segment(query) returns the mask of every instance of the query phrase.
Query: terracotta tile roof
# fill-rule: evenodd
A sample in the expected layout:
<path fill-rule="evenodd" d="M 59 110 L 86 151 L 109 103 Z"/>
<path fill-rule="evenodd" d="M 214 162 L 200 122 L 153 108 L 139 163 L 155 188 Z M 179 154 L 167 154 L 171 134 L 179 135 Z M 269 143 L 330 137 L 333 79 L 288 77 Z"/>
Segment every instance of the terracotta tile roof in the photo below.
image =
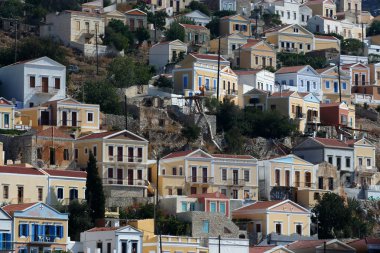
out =
<path fill-rule="evenodd" d="M 238 155 L 222 154 L 212 154 L 213 157 L 220 158 L 237 159 L 254 159 L 254 157 L 250 155 Z"/>
<path fill-rule="evenodd" d="M 45 172 L 52 176 L 70 177 L 77 178 L 86 178 L 87 176 L 87 172 L 83 171 L 79 171 L 65 170 L 58 170 L 48 169 L 44 169 Z"/>
<path fill-rule="evenodd" d="M 317 73 L 321 74 L 322 73 L 332 68 L 333 68 L 335 67 L 332 66 L 328 67 L 320 69 L 315 69 Z"/>
<path fill-rule="evenodd" d="M 315 248 L 318 246 L 322 245 L 323 243 L 329 241 L 327 240 L 302 240 L 300 241 L 296 241 L 287 245 L 287 248 L 291 250 L 298 249 Z"/>
<path fill-rule="evenodd" d="M 94 232 L 109 231 L 114 231 L 120 229 L 120 227 L 95 227 L 91 229 L 90 229 L 84 232 Z"/>
<path fill-rule="evenodd" d="M 234 211 L 232 212 L 234 213 L 238 213 L 242 211 L 258 210 L 267 209 L 271 207 L 284 201 L 285 200 L 278 200 L 274 201 L 259 201 L 247 206 L 241 208 Z"/>
<path fill-rule="evenodd" d="M 261 40 L 248 39 L 250 40 L 240 48 L 246 49 L 244 48 L 250 48 L 261 42 Z"/>
<path fill-rule="evenodd" d="M 143 16 L 147 16 L 147 15 L 146 13 L 136 9 L 131 10 L 127 11 L 126 10 L 125 14 L 130 15 L 136 15 Z"/>
<path fill-rule="evenodd" d="M 109 131 L 107 132 L 95 133 L 83 136 L 77 139 L 80 140 L 95 139 L 102 138 L 106 137 L 112 134 L 117 133 L 117 131 Z"/>
<path fill-rule="evenodd" d="M 217 61 L 218 59 L 218 55 L 214 54 L 204 54 L 192 53 L 189 55 L 191 55 L 196 58 L 201 59 L 209 60 L 213 60 Z M 220 57 L 220 61 L 226 61 L 226 59 L 221 56 Z"/>
<path fill-rule="evenodd" d="M 73 140 L 74 138 L 68 134 L 63 132 L 57 128 L 55 127 L 51 127 L 37 133 L 37 136 L 40 137 L 53 137 L 57 138 L 68 139 Z"/>
<path fill-rule="evenodd" d="M 22 211 L 36 204 L 37 203 L 25 203 L 21 204 L 10 204 L 3 207 L 1 208 L 11 216 L 13 216 L 14 212 L 18 211 Z"/>
<path fill-rule="evenodd" d="M 275 245 L 269 245 L 267 246 L 258 246 L 250 247 L 249 249 L 249 253 L 263 253 L 277 246 Z"/>
<path fill-rule="evenodd" d="M 42 172 L 35 168 L 31 167 L 12 166 L 0 166 L 0 173 L 10 173 L 19 174 L 36 175 L 44 175 Z"/>
<path fill-rule="evenodd" d="M 183 151 L 173 152 L 163 157 L 162 159 L 167 159 L 181 157 L 186 156 L 195 151 L 196 150 L 185 150 L 187 151 Z"/>
<path fill-rule="evenodd" d="M 358 140 L 353 139 L 351 140 L 346 140 L 346 144 L 350 146 L 353 146 Z"/>
<path fill-rule="evenodd" d="M 206 27 L 198 25 L 184 24 L 180 23 L 182 24 L 179 24 L 185 28 L 193 29 L 202 30 L 208 30 Z"/>
<path fill-rule="evenodd" d="M 281 92 L 275 92 L 271 94 L 271 97 L 290 97 L 293 93 L 294 95 L 295 91 L 285 90 Z"/>
<path fill-rule="evenodd" d="M 322 138 L 316 137 L 315 140 L 325 146 L 332 147 L 338 147 L 345 148 L 349 148 L 348 144 L 345 143 L 339 140 L 335 139 Z"/>
<path fill-rule="evenodd" d="M 302 97 L 304 97 L 310 94 L 309 92 L 296 92 Z"/>
<path fill-rule="evenodd" d="M 279 70 L 274 73 L 276 74 L 281 74 L 292 73 L 296 73 L 302 69 L 306 67 L 307 67 L 307 65 L 303 65 L 301 66 L 297 66 L 283 67 L 279 69 Z"/>
<path fill-rule="evenodd" d="M 333 36 L 321 35 L 314 35 L 315 38 L 323 39 L 336 40 L 340 40 L 338 39 L 337 38 Z"/>
<path fill-rule="evenodd" d="M 238 75 L 248 75 L 255 74 L 261 71 L 263 71 L 263 69 L 253 69 L 251 70 L 234 70 L 234 72 Z"/>
<path fill-rule="evenodd" d="M 188 197 L 195 198 L 207 198 L 224 199 L 229 199 L 229 198 L 225 196 L 225 195 L 218 192 L 214 192 L 214 193 L 195 194 L 192 194 Z"/>

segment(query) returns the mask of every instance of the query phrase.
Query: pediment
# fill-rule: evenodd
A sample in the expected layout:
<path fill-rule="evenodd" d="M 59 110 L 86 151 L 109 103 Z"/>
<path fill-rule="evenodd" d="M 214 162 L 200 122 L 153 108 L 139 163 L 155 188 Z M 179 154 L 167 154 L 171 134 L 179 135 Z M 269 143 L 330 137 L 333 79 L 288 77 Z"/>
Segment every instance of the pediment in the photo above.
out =
<path fill-rule="evenodd" d="M 54 219 L 68 219 L 68 215 L 67 214 L 63 214 L 43 203 L 36 203 L 36 204 L 30 207 L 23 211 L 16 211 L 14 214 L 15 217 L 36 218 L 47 219 L 45 218 Z"/>

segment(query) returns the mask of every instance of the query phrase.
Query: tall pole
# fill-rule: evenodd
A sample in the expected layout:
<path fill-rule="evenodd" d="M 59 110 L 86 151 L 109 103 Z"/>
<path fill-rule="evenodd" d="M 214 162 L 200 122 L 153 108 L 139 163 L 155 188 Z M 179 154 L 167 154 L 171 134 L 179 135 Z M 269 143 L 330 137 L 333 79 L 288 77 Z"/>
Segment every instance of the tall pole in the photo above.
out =
<path fill-rule="evenodd" d="M 127 95 L 125 95 L 125 128 L 127 131 L 128 125 L 128 112 L 127 108 L 128 110 L 127 105 Z"/>
<path fill-rule="evenodd" d="M 15 50 L 14 54 L 15 52 L 14 59 L 15 64 L 17 61 L 17 35 L 18 31 L 17 33 L 18 20 L 15 19 Z"/>
<path fill-rule="evenodd" d="M 340 103 L 342 102 L 342 98 L 341 85 L 341 81 L 340 66 L 340 58 L 339 56 L 338 63 L 338 74 L 339 90 L 339 99 Z"/>
<path fill-rule="evenodd" d="M 218 253 L 221 253 L 221 237 L 219 234 L 218 239 Z"/>
<path fill-rule="evenodd" d="M 160 228 L 159 238 L 160 246 L 160 253 L 164 252 L 163 251 L 162 246 L 162 238 L 161 234 L 162 236 L 161 230 Z"/>
<path fill-rule="evenodd" d="M 362 43 L 362 54 L 364 57 L 364 26 L 362 21 L 361 25 L 362 31 L 362 35 L 361 33 L 362 41 L 361 39 Z"/>
<path fill-rule="evenodd" d="M 95 34 L 96 46 L 96 71 L 97 75 L 99 75 L 99 63 L 98 48 L 98 37 L 97 32 L 98 28 L 96 24 L 95 26 L 95 30 L 96 36 Z"/>
<path fill-rule="evenodd" d="M 218 62 L 217 77 L 217 101 L 219 101 L 219 95 L 220 79 L 220 53 L 221 39 L 219 35 L 218 42 Z"/>

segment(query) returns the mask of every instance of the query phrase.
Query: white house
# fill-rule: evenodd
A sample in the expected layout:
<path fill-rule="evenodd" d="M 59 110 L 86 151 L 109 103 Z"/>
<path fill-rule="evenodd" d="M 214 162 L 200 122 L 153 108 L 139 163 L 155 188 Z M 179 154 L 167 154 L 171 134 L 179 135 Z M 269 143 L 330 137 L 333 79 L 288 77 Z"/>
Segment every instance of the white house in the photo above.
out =
<path fill-rule="evenodd" d="M 312 67 L 308 65 L 302 66 L 283 67 L 275 73 L 275 80 L 276 84 L 280 86 L 282 90 L 288 89 L 293 91 L 302 92 L 310 92 L 314 94 L 319 100 L 323 100 L 322 99 L 321 78 L 317 71 L 312 68 Z"/>
<path fill-rule="evenodd" d="M 98 248 L 101 252 L 124 253 L 142 253 L 143 232 L 136 229 L 131 226 L 126 226 L 124 227 L 96 227 L 81 233 L 80 240 L 83 244 L 83 252 L 90 253 L 96 253 Z"/>
<path fill-rule="evenodd" d="M 195 10 L 188 13 L 181 15 L 180 15 L 173 17 L 168 18 L 166 22 L 166 26 L 169 27 L 171 23 L 175 21 L 176 18 L 185 18 L 193 21 L 196 25 L 205 26 L 211 21 L 211 18 L 205 14 L 197 10 Z"/>
<path fill-rule="evenodd" d="M 369 37 L 364 40 L 365 46 L 365 55 L 368 56 L 372 54 L 373 55 L 379 55 L 380 57 L 380 45 L 372 43 L 372 39 L 373 38 Z"/>
<path fill-rule="evenodd" d="M 342 22 L 335 19 L 326 17 L 319 16 L 321 15 L 316 15 L 309 19 L 308 23 L 307 21 L 307 26 L 308 30 L 314 33 L 334 33 L 343 35 Z"/>
<path fill-rule="evenodd" d="M 1 207 L 0 210 L 0 252 L 7 253 L 9 253 L 14 252 L 13 247 L 12 225 L 12 219 Z"/>
<path fill-rule="evenodd" d="M 210 238 L 208 241 L 209 249 L 208 253 L 228 253 L 233 252 L 246 253 L 250 252 L 249 241 L 248 239 L 240 239 L 232 238 L 224 239 L 220 241 L 220 249 L 219 246 L 219 240 L 216 238 Z"/>
<path fill-rule="evenodd" d="M 36 106 L 46 102 L 65 98 L 66 94 L 66 67 L 55 61 L 47 57 L 42 57 L 40 58 L 21 62 L 13 64 L 0 68 L 0 81 L 2 84 L 0 87 L 0 93 L 5 97 L 9 99 L 14 99 L 18 102 L 17 105 L 18 108 L 28 108 Z"/>
<path fill-rule="evenodd" d="M 264 3 L 264 7 L 270 12 L 279 15 L 282 23 L 285 24 L 297 24 L 301 25 L 300 8 L 301 4 L 296 0 L 280 0 L 282 1 L 268 2 Z M 305 14 L 311 16 L 311 12 L 306 8 L 302 8 L 304 16 Z"/>
<path fill-rule="evenodd" d="M 160 42 L 152 46 L 149 51 L 149 65 L 155 66 L 157 70 L 158 69 L 162 68 L 169 63 L 175 62 L 180 59 L 181 55 L 183 58 L 187 53 L 187 45 L 181 41 L 179 40 L 173 40 L 175 41 L 170 41 Z"/>
<path fill-rule="evenodd" d="M 235 0 L 219 0 L 219 10 L 222 11 L 224 10 L 235 11 L 237 10 L 237 1 Z"/>
<path fill-rule="evenodd" d="M 299 7 L 300 16 L 299 14 L 299 24 L 302 26 L 307 26 L 307 23 L 309 19 L 313 16 L 313 12 L 311 8 L 304 4 Z"/>
<path fill-rule="evenodd" d="M 99 13 L 83 12 L 79 11 L 66 10 L 59 13 L 51 13 L 46 15 L 46 22 L 40 26 L 40 36 L 53 38 L 61 41 L 66 45 L 76 48 L 83 52 L 85 56 L 96 56 L 96 38 L 98 42 L 98 54 L 101 55 L 106 53 L 106 46 L 102 45 L 102 41 L 100 37 L 105 34 L 105 17 Z"/>
<path fill-rule="evenodd" d="M 263 69 L 261 70 L 235 70 L 235 72 L 238 76 L 238 84 L 243 86 L 243 93 L 245 93 L 255 88 L 261 90 L 270 92 L 274 92 L 275 90 L 275 74 L 267 70 Z"/>

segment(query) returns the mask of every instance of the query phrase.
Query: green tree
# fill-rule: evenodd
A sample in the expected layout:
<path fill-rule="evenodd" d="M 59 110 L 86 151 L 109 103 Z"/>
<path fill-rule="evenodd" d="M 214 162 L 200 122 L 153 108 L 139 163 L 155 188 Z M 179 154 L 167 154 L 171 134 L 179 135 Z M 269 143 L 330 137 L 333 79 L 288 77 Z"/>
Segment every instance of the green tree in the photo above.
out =
<path fill-rule="evenodd" d="M 239 107 L 229 100 L 225 100 L 218 106 L 216 118 L 217 120 L 217 130 L 227 132 L 237 125 L 239 120 L 242 118 L 242 111 Z"/>
<path fill-rule="evenodd" d="M 186 24 L 195 25 L 195 22 L 191 19 L 187 17 L 183 16 L 179 16 L 181 17 L 175 18 L 175 21 L 181 24 Z"/>
<path fill-rule="evenodd" d="M 145 41 L 150 39 L 150 35 L 149 31 L 145 28 L 144 27 L 140 27 L 138 28 L 137 28 L 135 32 L 135 36 L 138 41 L 140 44 Z"/>
<path fill-rule="evenodd" d="M 133 46 L 134 41 L 134 37 L 132 32 L 130 31 L 128 26 L 124 25 L 122 21 L 118 20 L 112 19 L 109 23 L 105 29 L 105 35 L 103 39 L 103 41 L 105 45 L 109 45 L 114 47 L 119 51 L 123 50 L 127 50 Z"/>
<path fill-rule="evenodd" d="M 185 32 L 182 26 L 177 22 L 172 22 L 168 30 L 165 32 L 166 40 L 170 41 L 175 40 L 179 40 L 184 41 L 185 37 Z"/>
<path fill-rule="evenodd" d="M 239 127 L 237 126 L 233 126 L 230 130 L 225 133 L 225 139 L 227 146 L 226 150 L 225 151 L 230 154 L 239 154 L 243 153 L 243 148 L 244 138 Z"/>
<path fill-rule="evenodd" d="M 305 65 L 309 65 L 315 69 L 318 69 L 326 67 L 328 65 L 325 57 L 319 57 L 304 55 L 303 53 L 299 54 L 293 53 L 279 53 L 277 54 L 277 58 L 282 64 L 282 66 L 294 66 Z"/>
<path fill-rule="evenodd" d="M 148 83 L 152 76 L 151 69 L 149 65 L 138 62 L 131 58 L 126 56 L 124 57 L 118 57 L 113 60 L 109 65 L 107 69 L 108 71 L 108 78 L 112 83 L 116 87 L 121 88 L 125 88 L 130 87 L 136 85 L 144 85 Z"/>
<path fill-rule="evenodd" d="M 173 88 L 173 81 L 165 76 L 164 75 L 160 75 L 158 79 L 153 83 L 153 85 L 158 87 L 161 88 Z"/>
<path fill-rule="evenodd" d="M 213 13 L 213 16 L 216 17 L 222 18 L 222 17 L 234 15 L 236 14 L 236 11 L 224 10 L 220 10 L 222 11 L 217 11 Z"/>
<path fill-rule="evenodd" d="M 370 209 L 364 210 L 360 201 L 356 199 L 352 198 L 348 198 L 347 203 L 347 207 L 350 218 L 350 224 L 346 227 L 345 232 L 345 237 L 348 238 L 348 237 L 352 238 L 356 237 L 363 238 L 369 236 L 373 233 L 374 225 L 375 227 L 376 221 L 375 216 Z"/>
<path fill-rule="evenodd" d="M 57 209 L 61 212 L 65 213 L 69 213 L 68 228 L 68 234 L 72 240 L 79 241 L 80 239 L 80 233 L 93 227 L 94 225 L 92 221 L 91 220 L 91 212 L 86 202 L 80 203 L 76 200 L 70 202 L 68 206 L 61 206 Z"/>
<path fill-rule="evenodd" d="M 0 17 L 9 18 L 18 18 L 23 16 L 24 4 L 19 0 L 9 0 L 7 1 L 1 1 L 0 4 Z"/>
<path fill-rule="evenodd" d="M 185 127 L 181 129 L 181 132 L 182 136 L 186 138 L 188 144 L 193 142 L 197 140 L 200 134 L 201 128 L 197 126 L 194 124 L 189 124 L 191 125 L 186 125 Z"/>
<path fill-rule="evenodd" d="M 334 193 L 326 193 L 313 209 L 312 212 L 315 214 L 314 221 L 317 222 L 319 239 L 339 238 L 343 237 L 343 231 L 345 227 L 349 225 L 350 221 L 350 216 L 345 206 L 344 199 L 338 195 Z"/>
<path fill-rule="evenodd" d="M 354 55 L 358 56 L 363 55 L 364 51 L 363 53 L 364 44 L 360 40 L 351 38 L 349 39 L 345 39 L 341 45 L 341 48 L 342 54 Z"/>
<path fill-rule="evenodd" d="M 163 10 L 159 11 L 157 11 L 153 13 L 152 12 L 148 12 L 148 22 L 152 24 L 154 24 L 153 25 L 155 32 L 155 41 L 157 41 L 157 37 L 156 32 L 158 30 L 163 31 L 165 27 L 166 23 L 166 18 L 168 17 L 167 13 Z"/>
<path fill-rule="evenodd" d="M 150 203 L 146 203 L 148 204 L 139 204 L 130 206 L 124 209 L 121 209 L 120 214 L 120 219 L 149 219 L 154 218 L 154 211 L 155 205 Z"/>
<path fill-rule="evenodd" d="M 210 16 L 210 12 L 208 7 L 204 4 L 198 1 L 193 1 L 191 2 L 190 3 L 188 7 L 192 10 L 192 11 L 197 10 L 205 14 L 206 15 Z"/>
<path fill-rule="evenodd" d="M 369 36 L 380 35 L 380 21 L 378 20 L 373 21 L 372 23 L 369 27 L 367 31 L 367 36 Z"/>
<path fill-rule="evenodd" d="M 102 180 L 99 175 L 97 166 L 97 162 L 94 155 L 90 150 L 89 155 L 89 160 L 87 166 L 86 197 L 87 202 L 91 211 L 90 216 L 92 221 L 95 223 L 97 220 L 104 219 L 105 215 L 105 198 L 102 184 Z"/>
<path fill-rule="evenodd" d="M 122 113 L 122 108 L 117 89 L 108 82 L 103 80 L 98 81 L 87 81 L 83 86 L 82 91 L 77 93 L 77 99 L 81 99 L 84 93 L 84 102 L 92 104 L 100 104 L 100 109 L 103 113 L 114 114 L 118 115 Z"/>
<path fill-rule="evenodd" d="M 218 17 L 213 17 L 212 19 L 206 26 L 210 31 L 210 35 L 211 39 L 214 39 L 220 36 L 220 29 L 219 31 L 220 23 L 220 18 Z"/>
<path fill-rule="evenodd" d="M 282 23 L 279 15 L 277 14 L 268 13 L 264 13 L 262 16 L 264 23 L 266 26 L 271 27 L 282 25 Z"/>

